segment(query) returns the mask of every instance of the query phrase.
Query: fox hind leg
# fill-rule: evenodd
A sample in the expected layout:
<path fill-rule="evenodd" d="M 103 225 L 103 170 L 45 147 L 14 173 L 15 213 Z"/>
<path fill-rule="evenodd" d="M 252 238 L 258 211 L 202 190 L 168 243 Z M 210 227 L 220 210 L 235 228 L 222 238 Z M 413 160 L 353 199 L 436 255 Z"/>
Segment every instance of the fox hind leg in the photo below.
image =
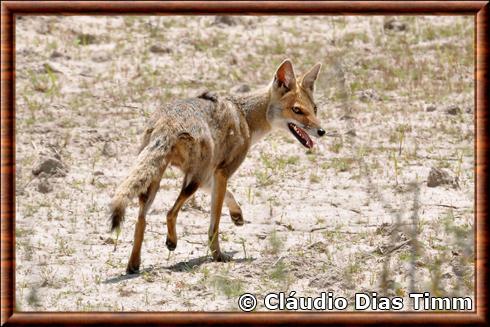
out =
<path fill-rule="evenodd" d="M 167 233 L 166 246 L 170 251 L 174 251 L 177 245 L 176 222 L 177 216 L 184 203 L 196 192 L 199 187 L 199 182 L 191 178 L 189 183 L 185 183 L 176 201 L 173 206 L 170 210 L 167 215 Z M 185 181 L 189 180 L 186 175 Z"/>
<path fill-rule="evenodd" d="M 228 190 L 227 189 L 224 200 L 226 204 L 229 209 L 231 218 L 233 223 L 237 226 L 242 226 L 244 223 L 242 212 L 242 211 L 233 194 L 233 193 Z"/>
<path fill-rule="evenodd" d="M 134 236 L 134 241 L 132 250 L 126 271 L 129 274 L 133 274 L 138 272 L 139 270 L 141 259 L 141 248 L 144 236 L 144 233 L 146 225 L 146 214 L 154 199 L 159 188 L 160 178 L 157 180 L 153 181 L 148 188 L 147 193 L 140 194 L 139 199 L 140 208 L 139 211 L 138 220 L 136 224 Z"/>
<path fill-rule="evenodd" d="M 233 223 L 238 226 L 242 226 L 244 223 L 242 212 L 241 208 L 231 191 L 227 190 L 225 194 L 224 201 L 227 206 L 229 210 L 230 216 Z M 208 194 L 212 194 L 212 178 L 203 185 L 202 189 L 208 193 Z"/>

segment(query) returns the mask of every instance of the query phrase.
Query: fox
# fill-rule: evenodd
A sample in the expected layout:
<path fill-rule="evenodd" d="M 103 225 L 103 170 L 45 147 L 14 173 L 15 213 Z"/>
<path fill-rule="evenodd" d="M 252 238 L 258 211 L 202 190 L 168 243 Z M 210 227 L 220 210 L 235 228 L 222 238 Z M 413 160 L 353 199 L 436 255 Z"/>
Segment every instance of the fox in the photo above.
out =
<path fill-rule="evenodd" d="M 285 59 L 277 68 L 270 83 L 265 87 L 243 94 L 232 94 L 220 95 L 211 91 L 205 91 L 193 98 L 178 100 L 163 105 L 149 117 L 137 158 L 127 177 L 117 188 L 110 204 L 110 217 L 111 231 L 119 230 L 125 214 L 125 210 L 133 198 L 139 196 L 139 210 L 137 222 L 135 226 L 133 246 L 126 269 L 127 274 L 138 274 L 141 262 L 141 250 L 146 224 L 146 215 L 159 189 L 162 176 L 169 165 L 180 169 L 184 176 L 180 192 L 175 202 L 166 215 L 167 230 L 166 245 L 169 251 L 175 251 L 177 244 L 176 222 L 179 211 L 187 200 L 200 188 L 211 195 L 211 217 L 208 234 L 208 244 L 213 261 L 223 262 L 231 260 L 231 256 L 221 251 L 219 243 L 219 227 L 223 203 L 228 207 L 231 220 L 236 226 L 245 224 L 241 208 L 232 192 L 226 188 L 228 181 L 243 162 L 250 148 L 273 130 L 284 130 L 292 134 L 303 147 L 311 148 L 315 145 L 311 137 L 322 137 L 325 133 L 318 117 L 318 110 L 314 100 L 314 87 L 321 68 L 321 63 L 317 63 L 303 75 L 296 76 L 290 59 Z"/>

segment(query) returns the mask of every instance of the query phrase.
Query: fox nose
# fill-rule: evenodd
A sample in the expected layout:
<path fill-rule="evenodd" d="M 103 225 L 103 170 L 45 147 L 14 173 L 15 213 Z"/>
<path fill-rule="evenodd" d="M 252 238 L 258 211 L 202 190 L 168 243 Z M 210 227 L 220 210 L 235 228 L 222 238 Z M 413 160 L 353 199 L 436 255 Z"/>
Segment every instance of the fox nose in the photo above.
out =
<path fill-rule="evenodd" d="M 324 129 L 321 128 L 317 130 L 317 132 L 320 137 L 324 135 L 326 134 L 324 133 L 326 133 Z"/>

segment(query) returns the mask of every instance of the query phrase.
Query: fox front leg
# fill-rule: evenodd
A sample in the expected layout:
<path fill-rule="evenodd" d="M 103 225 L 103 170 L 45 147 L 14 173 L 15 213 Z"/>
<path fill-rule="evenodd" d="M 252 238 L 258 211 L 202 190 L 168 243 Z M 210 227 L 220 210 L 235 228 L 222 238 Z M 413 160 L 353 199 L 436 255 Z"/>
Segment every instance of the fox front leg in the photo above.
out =
<path fill-rule="evenodd" d="M 219 226 L 223 203 L 226 195 L 227 179 L 225 175 L 218 171 L 216 172 L 214 177 L 212 189 L 211 210 L 211 221 L 208 234 L 209 241 L 209 245 L 213 259 L 222 262 L 228 261 L 232 258 L 221 252 L 219 244 Z"/>

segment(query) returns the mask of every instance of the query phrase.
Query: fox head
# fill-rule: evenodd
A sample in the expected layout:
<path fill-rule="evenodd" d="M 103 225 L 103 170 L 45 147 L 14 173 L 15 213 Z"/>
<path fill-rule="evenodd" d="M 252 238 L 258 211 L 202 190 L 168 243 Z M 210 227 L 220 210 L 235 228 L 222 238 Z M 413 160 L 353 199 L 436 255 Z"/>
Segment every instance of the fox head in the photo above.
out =
<path fill-rule="evenodd" d="M 274 128 L 287 130 L 295 136 L 302 145 L 308 148 L 312 148 L 314 144 L 309 135 L 317 137 L 323 136 L 325 132 L 320 125 L 320 122 L 317 116 L 317 107 L 314 101 L 313 95 L 314 91 L 314 84 L 318 76 L 321 66 L 320 62 L 314 66 L 306 73 L 298 78 L 296 78 L 291 61 L 287 59 L 278 67 L 274 77 L 271 88 L 271 99 L 267 114 L 267 119 L 270 125 Z"/>

